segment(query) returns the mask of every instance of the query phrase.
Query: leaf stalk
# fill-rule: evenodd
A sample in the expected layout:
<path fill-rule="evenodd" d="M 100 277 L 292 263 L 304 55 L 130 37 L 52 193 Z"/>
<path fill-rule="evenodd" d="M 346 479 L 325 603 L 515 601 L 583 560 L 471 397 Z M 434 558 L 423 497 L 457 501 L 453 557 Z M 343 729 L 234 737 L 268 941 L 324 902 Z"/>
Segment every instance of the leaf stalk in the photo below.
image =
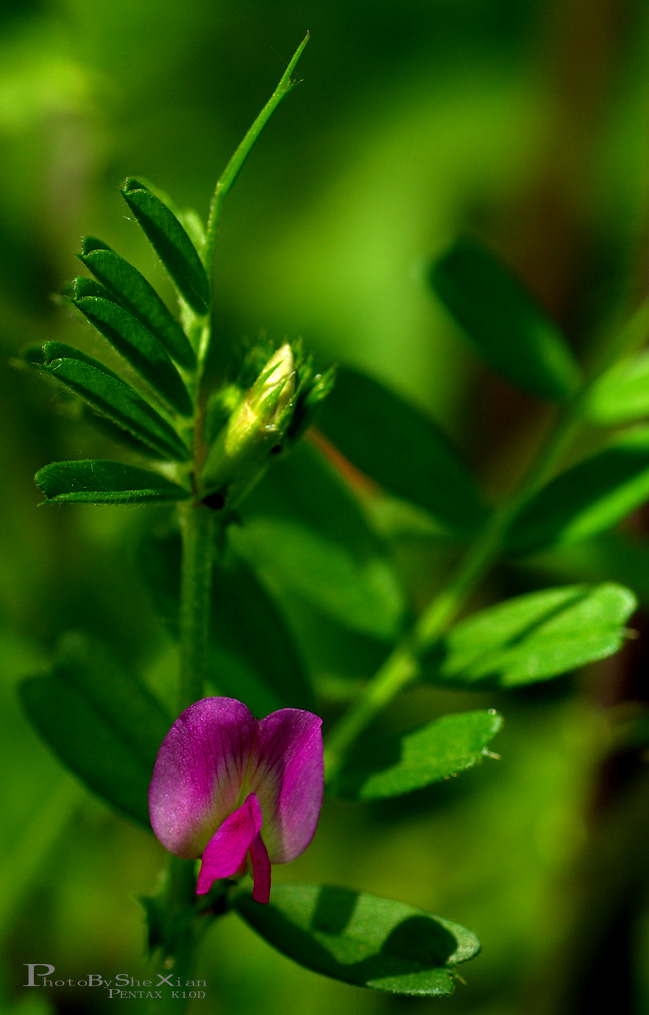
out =
<path fill-rule="evenodd" d="M 309 39 L 308 31 L 294 54 L 270 98 L 254 121 L 228 163 L 218 181 L 211 201 L 202 256 L 204 266 L 209 278 L 211 271 L 215 244 L 219 229 L 221 212 L 224 201 L 237 178 L 261 133 L 277 107 L 298 81 L 290 78 Z"/>

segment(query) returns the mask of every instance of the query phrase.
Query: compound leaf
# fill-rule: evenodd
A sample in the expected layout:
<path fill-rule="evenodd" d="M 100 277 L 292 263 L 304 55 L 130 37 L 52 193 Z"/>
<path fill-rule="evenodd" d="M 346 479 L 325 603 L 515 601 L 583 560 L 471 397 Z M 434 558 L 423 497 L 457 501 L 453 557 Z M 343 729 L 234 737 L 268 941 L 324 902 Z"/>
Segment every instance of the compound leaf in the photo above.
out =
<path fill-rule="evenodd" d="M 189 458 L 188 448 L 172 426 L 155 411 L 133 388 L 98 361 L 63 343 L 49 342 L 43 346 L 43 362 L 38 366 L 82 397 L 94 408 L 120 427 L 128 431 L 158 452 L 162 457 L 185 462 Z"/>
<path fill-rule="evenodd" d="M 128 311 L 113 299 L 109 291 L 91 279 L 81 277 L 74 280 L 71 301 L 89 321 L 173 409 L 185 416 L 190 416 L 193 411 L 193 405 L 181 376 L 171 360 L 164 346 Z"/>
<path fill-rule="evenodd" d="M 195 353 L 182 329 L 150 284 L 137 269 L 101 241 L 93 237 L 85 237 L 82 244 L 81 261 L 117 298 L 122 305 L 132 314 L 155 336 L 161 341 L 171 356 L 181 366 L 191 370 L 196 364 Z"/>
<path fill-rule="evenodd" d="M 168 207 L 140 181 L 129 176 L 121 193 L 126 201 L 184 299 L 197 314 L 203 315 L 208 312 L 210 300 L 210 287 L 203 265 L 185 229 Z"/>

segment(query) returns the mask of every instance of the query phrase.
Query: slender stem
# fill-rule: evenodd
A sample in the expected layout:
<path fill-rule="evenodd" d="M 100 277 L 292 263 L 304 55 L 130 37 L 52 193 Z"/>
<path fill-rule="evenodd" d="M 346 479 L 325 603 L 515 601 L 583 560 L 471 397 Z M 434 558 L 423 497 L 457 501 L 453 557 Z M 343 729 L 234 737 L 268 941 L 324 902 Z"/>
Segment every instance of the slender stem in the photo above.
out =
<path fill-rule="evenodd" d="M 494 511 L 463 559 L 452 581 L 433 601 L 417 623 L 415 630 L 416 648 L 421 651 L 437 639 L 455 619 L 469 597 L 500 556 L 507 531 L 514 520 L 533 496 L 544 484 L 572 438 L 580 422 L 571 411 L 575 405 L 574 401 L 566 412 L 560 416 L 528 472 L 510 498 Z"/>
<path fill-rule="evenodd" d="M 231 158 L 217 183 L 211 203 L 202 255 L 204 265 L 208 275 L 210 274 L 215 243 L 219 228 L 222 205 L 263 129 L 277 107 L 296 83 L 291 77 L 297 63 L 309 39 L 308 31 L 288 65 L 272 95 L 251 126 Z"/>
<path fill-rule="evenodd" d="M 176 707 L 180 713 L 203 696 L 209 661 L 209 630 L 213 560 L 217 532 L 216 513 L 195 500 L 179 507 L 182 542 L 182 554 L 179 623 L 180 660 Z M 164 969 L 184 981 L 190 977 L 194 962 L 199 930 L 195 916 L 195 884 L 192 863 L 172 856 L 169 863 L 164 899 L 169 954 L 165 959 Z M 264 127 L 279 104 L 295 83 L 290 77 L 310 37 L 307 32 L 271 97 L 249 130 L 227 165 L 217 184 L 211 203 L 202 257 L 209 278 L 223 203 Z M 189 314 L 184 326 L 198 345 L 198 369 L 194 385 L 195 409 L 193 474 L 201 470 L 203 456 L 203 428 L 204 406 L 203 373 L 211 339 L 211 320 L 209 315 L 201 318 Z M 184 1002 L 163 997 L 152 1009 L 158 1014 L 172 1010 L 179 1015 L 186 1007 Z"/>
<path fill-rule="evenodd" d="M 203 696 L 205 682 L 208 670 L 209 621 L 210 613 L 212 570 L 215 533 L 215 513 L 203 505 L 190 502 L 180 508 L 180 518 L 182 537 L 182 557 L 179 625 L 180 639 L 180 666 L 177 697 L 177 711 L 182 711 Z"/>
<path fill-rule="evenodd" d="M 176 708 L 179 713 L 202 697 L 208 668 L 208 645 L 214 535 L 214 512 L 199 504 L 189 503 L 179 508 L 182 537 L 182 553 L 179 628 L 180 653 Z M 165 958 L 163 973 L 171 971 L 184 982 L 191 977 L 197 940 L 196 920 L 190 914 L 195 901 L 195 878 L 192 863 L 170 855 L 164 898 L 164 909 L 170 958 Z M 152 1009 L 159 1015 L 171 1010 L 180 1015 L 186 1006 L 184 1001 L 170 1000 L 170 993 L 166 988 Z"/>
<path fill-rule="evenodd" d="M 649 329 L 649 300 L 645 300 L 623 328 L 613 334 L 599 353 L 598 360 L 589 377 L 563 409 L 548 437 L 524 478 L 508 500 L 493 512 L 461 561 L 455 574 L 447 586 L 433 599 L 412 630 L 389 656 L 358 698 L 343 715 L 327 739 L 325 754 L 326 771 L 329 778 L 335 774 L 347 749 L 378 712 L 419 675 L 419 655 L 429 647 L 448 629 L 479 584 L 500 557 L 508 529 L 535 493 L 544 485 L 581 423 L 582 409 L 594 384 L 621 356 L 638 345 Z"/>
<path fill-rule="evenodd" d="M 326 739 L 324 755 L 326 777 L 329 779 L 336 774 L 347 749 L 380 710 L 394 698 L 398 692 L 415 678 L 418 668 L 414 648 L 414 640 L 411 635 L 393 651 L 355 702 L 343 715 Z"/>
<path fill-rule="evenodd" d="M 213 563 L 216 532 L 216 513 L 198 502 L 190 501 L 178 507 L 182 541 L 181 578 L 179 620 L 179 670 L 175 709 L 180 713 L 203 696 L 209 661 L 209 634 Z M 179 977 L 182 983 L 191 978 L 198 938 L 198 929 L 195 913 L 195 877 L 192 862 L 171 855 L 169 859 L 164 896 L 164 911 L 167 951 L 162 969 L 163 975 L 173 971 L 175 983 Z M 161 990 L 162 997 L 153 1004 L 152 1011 L 159 1015 L 172 1011 L 179 1015 L 186 1009 L 187 1001 L 171 997 L 171 989 L 166 987 Z M 202 427 L 202 411 L 198 408 L 195 415 L 195 435 L 199 444 Z"/>
<path fill-rule="evenodd" d="M 215 513 L 199 503 L 189 502 L 179 508 L 182 539 L 182 554 L 179 622 L 179 668 L 176 709 L 180 713 L 203 696 L 209 661 L 209 627 L 215 535 Z M 173 971 L 175 983 L 178 976 L 182 982 L 191 978 L 198 936 L 198 928 L 193 909 L 196 899 L 193 863 L 170 855 L 164 897 L 164 908 L 169 956 L 165 958 L 163 973 Z M 170 991 L 164 988 L 161 999 L 152 1006 L 157 1015 L 172 1011 L 179 1015 L 187 1008 L 184 1001 L 171 998 Z"/>
<path fill-rule="evenodd" d="M 190 862 L 171 855 L 164 890 L 166 934 L 169 949 L 164 953 L 159 969 L 163 977 L 172 974 L 172 984 L 184 983 L 192 978 L 195 963 L 196 947 L 200 933 L 192 908 L 195 901 L 195 880 L 193 866 Z M 181 1014 L 187 1009 L 188 1001 L 182 997 L 183 987 L 178 988 L 181 997 L 173 998 L 171 986 L 160 986 L 160 997 L 150 1006 L 155 1015 Z"/>

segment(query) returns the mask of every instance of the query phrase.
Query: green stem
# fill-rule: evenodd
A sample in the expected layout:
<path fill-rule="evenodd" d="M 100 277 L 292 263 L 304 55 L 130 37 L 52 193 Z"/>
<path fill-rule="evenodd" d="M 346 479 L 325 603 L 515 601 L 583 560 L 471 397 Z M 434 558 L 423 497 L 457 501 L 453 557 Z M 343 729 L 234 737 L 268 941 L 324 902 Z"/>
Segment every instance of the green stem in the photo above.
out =
<path fill-rule="evenodd" d="M 209 661 L 209 627 L 216 514 L 203 505 L 191 502 L 179 508 L 182 539 L 182 552 L 179 627 L 179 674 L 177 692 L 176 709 L 179 714 L 203 696 Z M 198 929 L 195 914 L 195 876 L 192 862 L 170 855 L 164 898 L 167 944 L 169 955 L 165 957 L 163 973 L 171 972 L 183 981 L 191 978 L 198 936 Z M 171 991 L 164 987 L 161 998 L 152 1008 L 159 1015 L 171 1011 L 180 1015 L 187 1005 L 181 999 L 171 999 Z"/>
<path fill-rule="evenodd" d="M 417 623 L 415 630 L 415 643 L 417 650 L 421 651 L 432 644 L 447 628 L 457 616 L 470 596 L 500 556 L 507 531 L 515 519 L 538 490 L 545 484 L 553 469 L 572 439 L 579 423 L 576 398 L 566 412 L 560 416 L 537 457 L 517 489 L 506 502 L 494 511 L 462 561 L 452 581 L 433 601 Z M 581 394 L 578 399 L 581 406 Z"/>
<path fill-rule="evenodd" d="M 309 39 L 308 32 L 298 47 L 270 98 L 251 126 L 231 158 L 217 183 L 211 203 L 202 255 L 204 266 L 209 276 L 211 270 L 214 248 L 219 228 L 222 205 L 263 129 L 277 107 L 296 83 L 291 77 L 297 63 Z"/>
<path fill-rule="evenodd" d="M 175 985 L 180 978 L 181 984 L 193 978 L 196 950 L 200 932 L 192 908 L 195 902 L 195 877 L 192 863 L 173 856 L 170 859 L 164 891 L 166 930 L 168 948 L 159 967 L 162 977 L 172 973 L 172 981 Z M 167 985 L 160 987 L 161 997 L 155 1000 L 151 1008 L 155 1015 L 166 1015 L 170 1013 L 181 1015 L 187 1009 L 188 999 L 172 998 L 172 988 Z"/>
<path fill-rule="evenodd" d="M 445 633 L 480 583 L 500 557 L 508 529 L 532 497 L 546 482 L 581 424 L 582 409 L 593 386 L 608 369 L 624 354 L 638 345 L 649 329 L 649 300 L 645 300 L 625 326 L 613 335 L 599 354 L 598 361 L 591 374 L 564 408 L 531 467 L 511 497 L 493 512 L 460 563 L 455 574 L 447 586 L 434 598 L 406 638 L 389 656 L 359 697 L 342 716 L 327 739 L 325 757 L 327 776 L 332 777 L 340 766 L 345 752 L 378 712 L 419 675 L 419 656 Z"/>
<path fill-rule="evenodd" d="M 179 625 L 179 643 L 180 665 L 176 706 L 179 713 L 203 696 L 208 669 L 209 620 L 210 616 L 212 571 L 215 534 L 215 512 L 202 505 L 190 502 L 180 508 L 180 519 L 182 538 L 182 557 Z"/>
<path fill-rule="evenodd" d="M 182 543 L 181 581 L 179 619 L 179 653 L 180 659 L 176 709 L 179 714 L 203 696 L 209 665 L 209 633 L 213 560 L 216 535 L 216 513 L 197 501 L 192 501 L 179 508 Z M 172 856 L 169 863 L 164 900 L 169 955 L 165 958 L 164 969 L 183 981 L 191 977 L 199 933 L 195 905 L 195 880 L 192 863 Z M 279 104 L 295 83 L 290 77 L 310 37 L 307 32 L 271 97 L 232 156 L 217 184 L 211 203 L 202 255 L 204 265 L 209 277 L 223 203 L 264 127 Z M 196 409 L 194 421 L 194 473 L 201 468 L 202 431 L 204 407 L 203 372 L 211 340 L 211 319 L 188 315 L 185 326 L 198 348 L 199 364 L 194 386 Z M 158 1013 L 174 1010 L 178 1015 L 187 1007 L 183 1001 L 165 996 L 153 1009 Z"/>
<path fill-rule="evenodd" d="M 327 740 L 325 761 L 328 777 L 332 776 L 338 768 L 347 749 L 378 712 L 419 674 L 419 655 L 437 640 L 452 623 L 472 593 L 500 556 L 506 532 L 513 520 L 543 482 L 572 433 L 576 421 L 566 415 L 558 420 L 539 456 L 514 495 L 491 515 L 462 560 L 452 580 L 432 601 L 407 637 L 389 656 L 359 698 L 341 718 Z"/>

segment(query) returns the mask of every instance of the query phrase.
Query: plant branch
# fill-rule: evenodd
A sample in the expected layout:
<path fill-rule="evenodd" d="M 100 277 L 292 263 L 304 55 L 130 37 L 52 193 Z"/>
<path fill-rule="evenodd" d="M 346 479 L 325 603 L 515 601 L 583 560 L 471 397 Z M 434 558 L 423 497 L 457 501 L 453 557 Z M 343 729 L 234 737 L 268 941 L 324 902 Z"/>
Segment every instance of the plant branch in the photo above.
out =
<path fill-rule="evenodd" d="M 173 983 L 184 983 L 192 978 L 198 941 L 200 933 L 193 910 L 195 899 L 195 877 L 192 863 L 171 855 L 163 890 L 164 896 L 165 944 L 159 969 L 163 977 L 173 973 Z M 166 986 L 161 988 L 160 997 L 155 1000 L 150 1009 L 157 1015 L 166 1015 L 171 1012 L 180 1015 L 187 1009 L 188 1000 L 181 995 L 187 993 L 183 987 L 179 988 L 180 997 L 174 998 L 172 988 Z"/>
<path fill-rule="evenodd" d="M 179 714 L 203 696 L 209 661 L 209 628 L 212 576 L 216 530 L 216 513 L 194 499 L 179 508 L 182 543 L 181 581 L 179 619 L 179 673 L 176 698 L 176 710 Z M 244 137 L 219 179 L 212 199 L 202 254 L 202 258 L 209 278 L 223 203 L 264 127 L 279 104 L 295 83 L 290 77 L 310 37 L 307 33 L 291 60 L 271 97 Z M 204 394 L 202 390 L 203 372 L 211 340 L 211 321 L 209 315 L 199 318 L 189 313 L 185 326 L 198 348 L 198 369 L 194 387 L 196 409 L 194 419 L 194 476 L 201 467 Z M 179 913 L 191 913 L 195 900 L 193 870 L 187 862 L 171 857 L 168 871 L 165 904 L 166 917 L 169 925 Z M 180 928 L 173 944 L 172 967 L 181 977 L 186 976 L 193 963 L 196 944 L 195 919 L 188 919 Z"/>
<path fill-rule="evenodd" d="M 179 643 L 180 665 L 176 706 L 179 713 L 202 697 L 208 670 L 209 623 L 215 531 L 215 512 L 200 504 L 190 502 L 179 509 L 182 538 L 182 558 L 179 627 Z"/>
<path fill-rule="evenodd" d="M 451 625 L 481 582 L 501 556 L 507 532 L 514 521 L 537 491 L 543 487 L 582 423 L 583 408 L 594 384 L 625 354 L 636 347 L 649 329 L 649 300 L 645 300 L 621 330 L 614 333 L 598 354 L 598 362 L 571 400 L 565 404 L 544 444 L 518 487 L 502 505 L 494 510 L 468 550 L 447 586 L 434 598 L 407 636 L 394 650 L 356 700 L 343 715 L 327 738 L 325 757 L 327 777 L 331 778 L 341 765 L 345 752 L 379 711 L 417 677 L 420 668 L 419 659 L 423 651 L 431 647 Z"/>

